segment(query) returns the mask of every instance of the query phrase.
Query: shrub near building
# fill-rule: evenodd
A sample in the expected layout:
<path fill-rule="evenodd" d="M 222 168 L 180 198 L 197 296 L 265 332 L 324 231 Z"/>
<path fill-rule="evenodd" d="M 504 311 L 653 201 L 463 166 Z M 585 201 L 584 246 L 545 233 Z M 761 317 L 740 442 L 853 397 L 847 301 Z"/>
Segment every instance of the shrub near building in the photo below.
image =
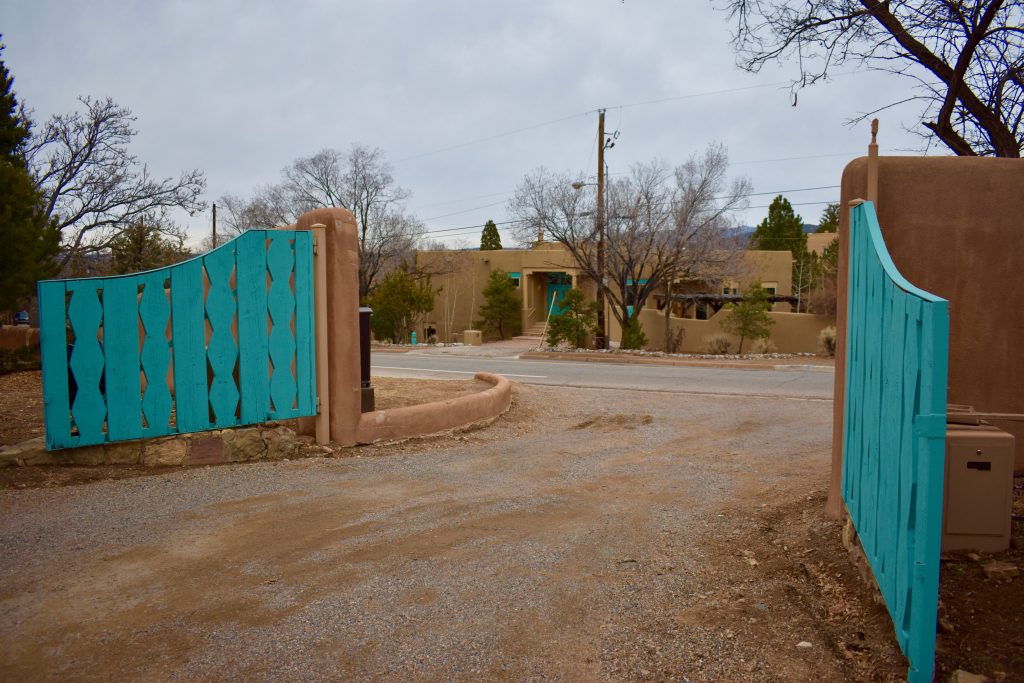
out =
<path fill-rule="evenodd" d="M 409 341 L 411 332 L 415 329 L 420 318 L 433 307 L 434 293 L 429 280 L 419 280 L 403 268 L 394 271 L 384 278 L 366 301 L 373 311 L 371 318 L 371 328 L 376 339 L 402 343 Z"/>
<path fill-rule="evenodd" d="M 764 288 L 758 282 L 750 284 L 743 292 L 743 301 L 732 306 L 729 314 L 721 324 L 722 329 L 726 332 L 741 337 L 737 353 L 742 354 L 745 339 L 757 340 L 769 337 L 774 320 L 768 315 L 771 305 L 768 300 L 768 295 Z"/>
<path fill-rule="evenodd" d="M 480 309 L 480 319 L 474 323 L 484 331 L 496 331 L 502 340 L 519 332 L 521 325 L 520 315 L 521 301 L 512 278 L 504 270 L 496 269 L 489 273 L 487 284 L 482 291 L 486 301 Z"/>
<path fill-rule="evenodd" d="M 547 328 L 547 342 L 549 346 L 554 347 L 564 341 L 577 348 L 582 348 L 586 346 L 589 335 L 596 331 L 596 320 L 597 302 L 591 302 L 586 305 L 584 293 L 578 289 L 570 289 L 562 298 L 559 303 L 563 310 L 560 314 L 550 317 Z"/>

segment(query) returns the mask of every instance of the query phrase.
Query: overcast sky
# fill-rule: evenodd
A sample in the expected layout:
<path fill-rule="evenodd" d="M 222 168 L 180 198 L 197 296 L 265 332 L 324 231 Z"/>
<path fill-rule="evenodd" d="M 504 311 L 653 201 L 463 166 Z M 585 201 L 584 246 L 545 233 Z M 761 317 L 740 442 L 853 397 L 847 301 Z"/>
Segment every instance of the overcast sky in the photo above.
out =
<path fill-rule="evenodd" d="M 607 128 L 621 131 L 617 146 L 606 155 L 611 174 L 656 157 L 675 165 L 715 140 L 727 145 L 734 173 L 749 176 L 757 193 L 838 185 L 844 164 L 867 149 L 868 127 L 843 125 L 849 117 L 906 97 L 906 81 L 850 68 L 831 82 L 800 91 L 796 108 L 784 83 L 797 74 L 792 62 L 753 75 L 736 68 L 727 17 L 703 0 L 582 0 L 497 2 L 444 0 L 177 2 L 6 0 L 0 6 L 0 28 L 17 94 L 33 108 L 36 121 L 76 108 L 77 95 L 108 96 L 135 112 L 139 134 L 131 148 L 157 175 L 170 176 L 190 167 L 203 170 L 208 180 L 207 202 L 227 193 L 246 195 L 257 185 L 278 181 L 281 168 L 297 157 L 360 143 L 381 147 L 392 164 L 397 182 L 413 192 L 407 206 L 426 223 L 434 239 L 478 245 L 480 228 L 452 229 L 506 219 L 505 203 L 524 174 L 541 165 L 553 170 L 596 173 L 596 108 L 607 108 Z M 914 110 L 903 107 L 882 113 L 881 153 L 898 153 L 919 143 L 902 128 L 913 123 Z M 785 193 L 808 223 L 816 223 L 826 201 L 838 199 L 838 188 Z M 771 194 L 753 197 L 740 222 L 755 225 L 765 213 Z M 209 232 L 210 213 L 182 218 L 196 239 Z"/>

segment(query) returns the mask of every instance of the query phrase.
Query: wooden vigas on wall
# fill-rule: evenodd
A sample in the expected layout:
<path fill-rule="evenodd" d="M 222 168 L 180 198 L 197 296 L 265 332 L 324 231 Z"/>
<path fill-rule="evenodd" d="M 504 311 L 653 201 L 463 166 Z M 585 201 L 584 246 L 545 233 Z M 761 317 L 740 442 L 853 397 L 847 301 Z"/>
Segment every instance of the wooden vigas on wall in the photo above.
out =
<path fill-rule="evenodd" d="M 909 682 L 933 680 L 944 481 L 949 324 L 947 301 L 911 285 L 896 269 L 885 246 L 872 203 L 863 202 L 851 208 L 847 331 L 846 388 L 843 444 L 842 496 L 893 622 L 898 643 L 910 661 Z"/>
<path fill-rule="evenodd" d="M 307 230 L 252 230 L 200 257 L 157 270 L 115 277 L 41 281 L 38 286 L 47 449 L 56 449 L 214 429 L 316 414 L 313 270 L 313 238 Z"/>

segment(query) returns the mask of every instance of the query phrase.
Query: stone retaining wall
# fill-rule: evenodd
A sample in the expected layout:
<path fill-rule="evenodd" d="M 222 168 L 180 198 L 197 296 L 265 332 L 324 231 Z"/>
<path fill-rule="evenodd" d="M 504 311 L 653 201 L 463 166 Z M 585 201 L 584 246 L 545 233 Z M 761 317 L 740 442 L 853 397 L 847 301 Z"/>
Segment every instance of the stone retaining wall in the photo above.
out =
<path fill-rule="evenodd" d="M 16 350 L 27 347 L 39 349 L 39 329 L 26 326 L 16 326 L 2 325 L 0 328 L 0 350 Z"/>
<path fill-rule="evenodd" d="M 44 437 L 39 437 L 14 445 L 0 447 L 0 467 L 40 465 L 95 465 L 140 464 L 151 467 L 208 465 L 213 464 L 289 458 L 299 456 L 305 448 L 314 448 L 311 438 L 298 436 L 291 428 L 275 423 L 268 423 L 256 427 L 210 431 L 152 439 L 136 440 L 53 451 L 46 451 Z"/>
<path fill-rule="evenodd" d="M 301 457 L 314 451 L 318 454 L 332 451 L 331 447 L 315 445 L 313 437 L 297 435 L 290 427 L 271 422 L 252 427 L 219 430 L 50 451 L 46 451 L 44 436 L 0 448 L 0 467 L 43 465 L 97 465 L 140 464 L 151 467 L 189 466 Z M 469 426 L 494 419 L 506 411 L 511 403 L 511 382 L 502 376 L 477 372 L 476 378 L 494 385 L 481 392 L 449 400 L 363 414 L 358 428 L 357 441 L 362 444 L 419 437 Z"/>

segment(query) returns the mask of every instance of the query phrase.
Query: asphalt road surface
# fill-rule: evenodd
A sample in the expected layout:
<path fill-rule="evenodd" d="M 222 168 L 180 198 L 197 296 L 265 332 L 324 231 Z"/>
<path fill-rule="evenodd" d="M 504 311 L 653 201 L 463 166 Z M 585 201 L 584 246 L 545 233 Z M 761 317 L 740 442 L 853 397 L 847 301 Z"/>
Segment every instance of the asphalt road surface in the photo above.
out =
<path fill-rule="evenodd" d="M 372 357 L 372 374 L 380 376 L 438 379 L 464 379 L 479 371 L 501 374 L 519 383 L 567 387 L 629 389 L 678 394 L 697 394 L 781 397 L 809 400 L 831 400 L 833 395 L 833 375 L 830 368 L 798 365 L 776 370 L 738 369 L 711 367 L 673 366 L 534 360 L 469 356 L 444 356 L 433 353 L 410 352 L 405 354 L 379 353 Z"/>

